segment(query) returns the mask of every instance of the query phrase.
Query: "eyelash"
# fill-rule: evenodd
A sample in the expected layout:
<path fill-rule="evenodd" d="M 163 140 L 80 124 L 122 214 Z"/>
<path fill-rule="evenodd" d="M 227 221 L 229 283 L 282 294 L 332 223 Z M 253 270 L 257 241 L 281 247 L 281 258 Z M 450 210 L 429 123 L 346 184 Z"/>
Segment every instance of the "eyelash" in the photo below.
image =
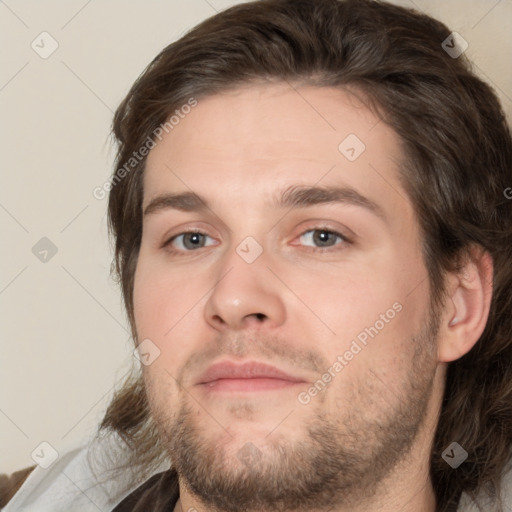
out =
<path fill-rule="evenodd" d="M 329 252 L 332 250 L 341 250 L 334 248 L 340 245 L 349 245 L 353 243 L 348 237 L 336 231 L 325 227 L 320 226 L 316 227 L 310 228 L 300 234 L 299 238 L 308 233 L 318 231 L 334 235 L 344 243 L 338 243 L 333 246 L 321 247 L 317 247 L 305 246 L 307 247 L 315 252 Z M 187 250 L 177 249 L 171 248 L 173 241 L 182 236 L 189 234 L 196 234 L 208 237 L 210 236 L 198 230 L 189 230 L 191 231 L 186 231 L 173 236 L 163 244 L 162 248 L 166 248 L 171 254 L 182 254 L 195 252 L 208 246 L 197 248 L 199 249 Z"/>

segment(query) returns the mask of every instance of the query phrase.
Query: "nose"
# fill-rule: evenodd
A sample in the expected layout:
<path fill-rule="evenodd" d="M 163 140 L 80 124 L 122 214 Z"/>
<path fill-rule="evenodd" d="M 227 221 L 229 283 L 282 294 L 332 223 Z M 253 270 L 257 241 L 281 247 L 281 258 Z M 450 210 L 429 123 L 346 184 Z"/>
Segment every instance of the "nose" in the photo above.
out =
<path fill-rule="evenodd" d="M 282 295 L 282 284 L 266 266 L 265 250 L 256 261 L 249 263 L 245 262 L 234 249 L 224 259 L 216 278 L 216 283 L 205 305 L 204 312 L 207 321 L 211 326 L 220 331 L 231 330 L 239 330 L 251 327 L 279 327 L 285 320 L 286 313 Z"/>

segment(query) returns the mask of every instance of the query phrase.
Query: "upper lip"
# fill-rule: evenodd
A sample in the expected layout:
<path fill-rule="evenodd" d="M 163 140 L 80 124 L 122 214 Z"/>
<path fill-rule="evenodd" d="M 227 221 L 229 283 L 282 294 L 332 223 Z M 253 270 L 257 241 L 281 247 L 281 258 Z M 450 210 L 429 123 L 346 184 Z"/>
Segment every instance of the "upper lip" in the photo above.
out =
<path fill-rule="evenodd" d="M 306 382 L 301 378 L 292 376 L 281 370 L 273 366 L 259 362 L 251 361 L 239 364 L 229 361 L 224 361 L 212 365 L 202 374 L 198 380 L 197 384 L 203 384 L 221 379 L 242 379 L 265 378 L 270 378 L 290 381 L 293 382 Z"/>

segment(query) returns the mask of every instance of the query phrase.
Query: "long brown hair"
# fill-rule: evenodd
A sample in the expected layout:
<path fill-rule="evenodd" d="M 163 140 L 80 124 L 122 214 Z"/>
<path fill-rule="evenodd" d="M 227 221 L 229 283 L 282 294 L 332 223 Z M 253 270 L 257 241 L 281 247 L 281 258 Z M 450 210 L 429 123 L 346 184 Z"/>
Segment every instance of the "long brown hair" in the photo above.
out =
<path fill-rule="evenodd" d="M 454 510 L 463 491 L 474 497 L 482 491 L 491 497 L 499 497 L 501 477 L 510 459 L 512 440 L 512 202 L 505 190 L 512 185 L 512 141 L 504 115 L 492 88 L 474 75 L 464 55 L 454 59 L 441 46 L 451 33 L 445 25 L 425 15 L 397 6 L 372 0 L 263 0 L 234 6 L 210 18 L 164 49 L 139 77 L 115 113 L 112 130 L 119 148 L 108 206 L 110 232 L 115 242 L 114 276 L 119 279 L 134 341 L 137 337 L 133 311 L 133 284 L 142 230 L 143 175 L 146 158 L 135 159 L 132 155 L 147 143 L 176 110 L 191 101 L 256 80 L 262 80 L 344 88 L 362 92 L 376 114 L 393 128 L 403 142 L 401 181 L 415 207 L 423 237 L 423 252 L 435 304 L 442 304 L 446 271 L 457 271 L 461 258 L 471 246 L 479 245 L 491 254 L 494 264 L 493 295 L 488 323 L 479 341 L 468 354 L 448 366 L 444 400 L 430 461 L 431 476 L 437 497 L 438 511 Z M 98 433 L 113 432 L 134 451 L 127 463 L 149 469 L 167 457 L 153 425 L 141 377 L 136 367 L 113 398 Z M 441 457 L 442 451 L 455 440 L 470 454 L 458 469 L 452 469 Z"/>

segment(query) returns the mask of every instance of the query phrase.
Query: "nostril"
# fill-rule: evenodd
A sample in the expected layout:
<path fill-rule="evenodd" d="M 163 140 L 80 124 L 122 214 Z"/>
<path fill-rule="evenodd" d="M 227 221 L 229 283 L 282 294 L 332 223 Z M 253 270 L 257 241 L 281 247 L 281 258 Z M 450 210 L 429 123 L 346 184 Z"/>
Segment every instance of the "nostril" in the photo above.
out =
<path fill-rule="evenodd" d="M 213 319 L 219 322 L 219 323 L 223 324 L 227 323 L 218 315 L 214 315 Z"/>

